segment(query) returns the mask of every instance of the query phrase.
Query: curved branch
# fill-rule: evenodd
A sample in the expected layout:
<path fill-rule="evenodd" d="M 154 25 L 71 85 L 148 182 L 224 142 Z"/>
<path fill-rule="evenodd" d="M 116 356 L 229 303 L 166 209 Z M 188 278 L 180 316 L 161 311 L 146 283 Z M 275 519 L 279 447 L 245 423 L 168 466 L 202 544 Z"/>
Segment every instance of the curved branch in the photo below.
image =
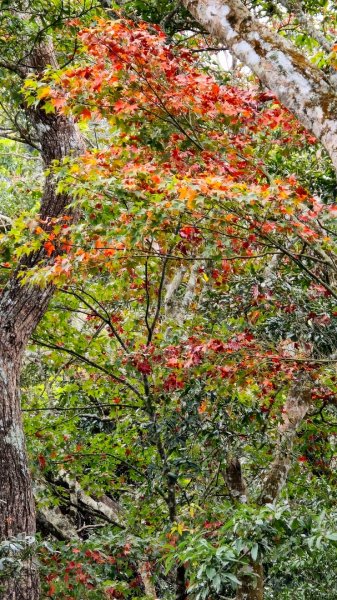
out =
<path fill-rule="evenodd" d="M 331 49 L 331 43 L 316 26 L 313 22 L 311 18 L 301 10 L 301 7 L 298 2 L 295 2 L 291 0 L 278 0 L 281 5 L 288 10 L 289 13 L 293 13 L 297 20 L 299 24 L 308 35 L 313 39 L 322 47 L 325 52 L 330 53 Z"/>
<path fill-rule="evenodd" d="M 280 35 L 276 34 L 252 14 L 240 0 L 182 0 L 183 4 L 200 23 L 221 43 L 226 44 L 236 57 L 256 74 L 264 85 L 275 93 L 281 102 L 298 118 L 300 122 L 320 140 L 329 154 L 336 170 L 337 168 L 337 92 L 326 75 L 315 66 L 292 44 Z"/>
<path fill-rule="evenodd" d="M 63 352 L 68 354 L 77 358 L 81 361 L 104 373 L 113 379 L 117 382 L 133 391 L 138 398 L 142 399 L 142 396 L 138 390 L 131 384 L 120 377 L 114 374 L 103 366 L 96 363 L 92 361 L 84 356 L 69 348 L 46 342 L 32 336 L 32 340 L 37 344 L 45 347 Z"/>

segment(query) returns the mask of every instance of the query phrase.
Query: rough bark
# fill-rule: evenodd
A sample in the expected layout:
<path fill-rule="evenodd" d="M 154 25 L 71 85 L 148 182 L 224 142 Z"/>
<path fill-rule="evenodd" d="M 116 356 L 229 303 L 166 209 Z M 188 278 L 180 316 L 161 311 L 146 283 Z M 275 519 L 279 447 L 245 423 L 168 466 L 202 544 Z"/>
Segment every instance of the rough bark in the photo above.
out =
<path fill-rule="evenodd" d="M 251 561 L 247 568 L 249 570 L 249 574 L 239 575 L 241 583 L 237 591 L 236 600 L 263 600 L 264 596 L 264 590 L 263 567 L 260 562 Z"/>
<path fill-rule="evenodd" d="M 21 539 L 35 534 L 35 512 L 31 481 L 28 469 L 21 415 L 20 396 L 20 373 L 24 349 L 32 333 L 45 311 L 54 288 L 50 285 L 43 289 L 33 286 L 21 284 L 16 273 L 8 283 L 0 300 L 0 541 L 15 538 Z M 54 160 L 61 160 L 70 153 L 78 154 L 85 149 L 72 119 L 54 114 L 47 115 L 41 107 L 27 110 L 41 147 L 41 154 L 46 167 Z M 38 572 L 32 559 L 24 565 L 17 577 L 1 577 L 2 597 L 8 600 L 36 600 L 39 596 Z M 49 175 L 46 179 L 41 205 L 40 215 L 44 220 L 62 215 L 70 200 L 68 196 L 56 193 L 53 177 Z M 51 42 L 46 42 L 37 46 L 31 56 L 30 71 L 41 72 L 48 65 L 56 65 Z M 30 256 L 20 263 L 18 270 L 31 267 L 46 257 L 40 252 Z"/>
<path fill-rule="evenodd" d="M 279 435 L 276 450 L 275 457 L 262 483 L 262 488 L 260 498 L 260 504 L 273 503 L 278 497 L 286 482 L 288 474 L 292 464 L 292 455 L 295 438 L 298 430 L 302 423 L 305 416 L 310 408 L 311 394 L 311 384 L 309 376 L 305 373 L 301 373 L 293 385 L 290 391 L 283 410 L 283 417 L 279 427 Z"/>
<path fill-rule="evenodd" d="M 312 38 L 318 42 L 325 52 L 329 53 L 331 50 L 331 43 L 316 26 L 311 17 L 304 12 L 303 11 L 299 2 L 292 0 L 279 0 L 279 3 L 289 11 L 287 12 L 294 14 L 298 23 L 305 32 Z"/>
<path fill-rule="evenodd" d="M 183 0 L 184 5 L 201 25 L 230 49 L 237 58 L 254 72 L 265 86 L 272 90 L 282 103 L 298 118 L 300 122 L 320 140 L 330 156 L 336 170 L 337 168 L 337 92 L 332 80 L 315 66 L 285 38 L 273 32 L 264 24 L 256 19 L 240 0 Z"/>
<path fill-rule="evenodd" d="M 247 488 L 246 483 L 243 477 L 240 461 L 237 457 L 233 456 L 228 458 L 224 476 L 231 497 L 234 502 L 239 502 L 242 504 L 246 504 L 248 499 Z"/>
<path fill-rule="evenodd" d="M 3 346 L 1 338 L 0 343 L 1 350 L 0 365 L 0 509 L 0 537 L 1 541 L 15 538 L 19 543 L 35 533 L 35 516 L 30 477 L 27 466 L 27 460 L 21 420 L 18 377 L 20 369 L 20 359 L 15 355 L 15 351 L 10 351 L 4 358 L 4 351 L 8 350 L 7 344 Z M 14 578 L 11 571 L 4 570 L 0 579 L 0 597 L 8 599 L 19 600 L 34 599 L 39 597 L 39 582 L 37 570 L 33 560 L 26 560 L 18 575 Z"/>

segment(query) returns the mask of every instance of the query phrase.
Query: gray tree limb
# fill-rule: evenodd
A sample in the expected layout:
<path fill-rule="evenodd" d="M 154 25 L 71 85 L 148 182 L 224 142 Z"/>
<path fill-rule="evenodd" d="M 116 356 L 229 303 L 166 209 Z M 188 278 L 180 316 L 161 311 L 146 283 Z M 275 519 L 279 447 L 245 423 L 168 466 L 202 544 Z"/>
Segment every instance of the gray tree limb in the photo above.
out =
<path fill-rule="evenodd" d="M 329 78 L 306 58 L 296 47 L 283 37 L 275 33 L 266 25 L 258 20 L 246 7 L 241 0 L 182 0 L 184 5 L 198 22 L 221 43 L 226 44 L 233 54 L 256 74 L 264 85 L 275 93 L 278 98 L 298 119 L 310 132 L 320 140 L 330 156 L 334 166 L 337 171 L 337 91 Z"/>

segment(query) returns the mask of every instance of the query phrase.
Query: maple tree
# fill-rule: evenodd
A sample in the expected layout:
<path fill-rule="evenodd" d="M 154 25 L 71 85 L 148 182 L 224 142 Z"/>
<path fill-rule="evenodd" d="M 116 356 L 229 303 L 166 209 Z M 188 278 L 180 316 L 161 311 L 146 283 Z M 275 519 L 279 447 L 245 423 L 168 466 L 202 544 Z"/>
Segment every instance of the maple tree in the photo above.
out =
<path fill-rule="evenodd" d="M 92 59 L 89 64 L 72 67 L 57 77 L 60 83 L 52 89 L 48 72 L 42 82 L 27 81 L 27 101 L 33 101 L 36 93 L 67 114 L 70 108 L 83 119 L 107 119 L 112 129 L 113 145 L 102 139 L 103 146 L 58 169 L 59 189 L 70 190 L 87 216 L 86 224 L 57 224 L 48 236 L 40 225 L 35 232 L 49 255 L 53 255 L 59 243 L 66 253 L 44 268 L 32 269 L 25 277 L 40 283 L 47 280 L 67 286 L 63 292 L 83 304 L 90 325 L 100 331 L 99 319 L 106 329 L 104 346 L 100 335 L 83 354 L 81 336 L 72 336 L 69 348 L 53 342 L 49 334 L 38 343 L 74 357 L 104 374 L 125 393 L 130 392 L 134 409 L 145 410 L 150 429 L 150 441 L 155 462 L 162 463 L 161 486 L 171 524 L 177 522 L 178 533 L 184 537 L 187 525 L 179 523 L 180 501 L 175 482 L 182 476 L 176 466 L 182 464 L 176 445 L 172 456 L 169 428 L 162 441 L 162 426 L 153 404 L 167 412 L 170 397 L 174 416 L 182 401 L 193 380 L 202 384 L 193 409 L 198 420 L 214 411 L 219 396 L 235 388 L 245 394 L 261 385 L 262 413 L 275 418 L 280 438 L 267 471 L 263 476 L 259 493 L 262 505 L 277 499 L 291 464 L 290 455 L 283 456 L 282 448 L 293 443 L 295 434 L 311 405 L 313 371 L 317 369 L 316 343 L 279 339 L 266 341 L 263 325 L 259 336 L 251 331 L 252 325 L 267 320 L 273 295 L 259 292 L 259 283 L 252 286 L 253 311 L 249 308 L 244 322 L 233 314 L 229 332 L 213 323 L 204 304 L 212 293 L 213 280 L 220 297 L 242 278 L 247 281 L 247 261 L 254 260 L 255 268 L 264 278 L 277 277 L 284 267 L 279 257 L 285 256 L 287 275 L 298 272 L 307 276 L 308 302 L 335 295 L 329 284 L 320 275 L 314 253 L 331 252 L 331 240 L 317 223 L 333 222 L 334 205 L 326 207 L 292 179 L 271 181 L 252 150 L 263 130 L 276 125 L 286 140 L 303 140 L 304 133 L 271 97 L 266 110 L 264 95 L 245 93 L 219 85 L 208 76 L 197 72 L 191 55 L 186 51 L 177 55 L 167 46 L 165 36 L 142 25 L 136 30 L 132 24 L 119 21 L 109 24 L 102 20 L 95 28 L 82 30 L 79 37 Z M 233 501 L 247 502 L 248 494 L 236 456 L 227 458 L 224 479 Z M 245 575 L 237 596 L 261 597 L 261 589 L 252 576 Z M 185 597 L 184 569 L 177 568 L 177 597 Z M 186 314 L 198 289 L 206 295 L 198 310 Z M 70 452 L 69 461 L 78 455 L 102 458 L 103 453 L 95 451 L 96 439 L 90 452 Z M 171 322 L 185 323 L 189 326 L 182 339 Z M 295 310 L 291 304 L 277 301 L 278 308 L 291 315 Z M 311 311 L 318 322 L 330 323 L 329 311 L 319 315 Z M 150 139 L 149 124 L 160 133 L 159 141 Z M 146 308 L 130 312 L 124 308 L 136 302 Z M 271 254 L 275 261 L 275 273 L 267 273 Z M 278 406 L 289 388 L 283 416 Z M 259 569 L 255 544 L 252 553 L 254 568 Z M 275 389 L 282 390 L 273 414 Z M 93 278 L 93 287 L 87 297 L 89 271 Z M 179 299 L 185 275 L 189 274 L 183 297 Z M 113 402 L 121 411 L 124 402 L 117 396 Z M 163 103 L 162 96 L 169 90 L 171 98 Z M 105 356 L 114 356 L 113 370 Z M 311 249 L 301 258 L 301 246 Z M 43 454 L 39 466 L 47 468 Z M 283 240 L 288 237 L 293 241 L 285 247 Z M 97 278 L 104 281 L 105 292 L 98 283 Z M 215 594 L 221 583 L 215 578 Z M 82 284 L 84 273 L 87 279 L 85 290 Z M 91 346 L 96 360 L 89 358 Z M 235 292 L 233 306 L 239 302 Z M 183 265 L 197 263 L 188 269 Z M 193 411 L 188 422 L 191 428 Z M 220 269 L 213 266 L 220 261 Z"/>
<path fill-rule="evenodd" d="M 27 326 L 23 347 L 54 293 L 51 305 L 31 343 L 38 366 L 36 373 L 26 372 L 23 381 L 24 407 L 40 529 L 64 542 L 57 547 L 42 543 L 39 554 L 43 575 L 43 593 L 48 597 L 67 598 L 138 597 L 197 598 L 230 597 L 260 599 L 264 593 L 263 570 L 268 572 L 273 555 L 286 549 L 293 530 L 308 537 L 307 554 L 321 543 L 332 552 L 336 540 L 334 514 L 328 503 L 326 523 L 316 525 L 314 508 L 305 522 L 300 520 L 302 496 L 288 482 L 289 471 L 302 485 L 309 473 L 333 487 L 333 432 L 335 393 L 335 331 L 337 322 L 335 276 L 335 204 L 326 188 L 324 199 L 312 194 L 289 168 L 305 153 L 310 157 L 318 148 L 315 139 L 301 127 L 268 91 L 230 85 L 208 71 L 207 64 L 186 47 L 170 46 L 160 27 L 119 18 L 111 21 L 96 16 L 92 25 L 73 18 L 68 24 L 72 40 L 76 33 L 76 57 L 62 69 L 49 54 L 36 74 L 31 68 L 21 91 L 27 110 L 54 124 L 57 136 L 70 126 L 78 143 L 75 153 L 67 146 L 47 159 L 47 213 L 34 210 L 16 220 L 3 235 L 3 286 L 16 286 L 18 296 L 33 291 L 38 316 Z M 27 564 L 27 548 L 14 538 L 2 545 L 7 597 L 29 597 L 38 597 L 38 589 L 13 576 Z M 63 203 L 56 211 L 50 200 L 51 190 Z M 86 149 L 74 130 L 77 126 L 87 140 Z M 277 147 L 284 161 L 283 168 L 276 163 Z M 29 528 L 19 532 L 34 533 L 33 518 Z M 298 515 L 292 530 L 291 513 Z M 52 143 L 49 129 L 44 142 Z"/>

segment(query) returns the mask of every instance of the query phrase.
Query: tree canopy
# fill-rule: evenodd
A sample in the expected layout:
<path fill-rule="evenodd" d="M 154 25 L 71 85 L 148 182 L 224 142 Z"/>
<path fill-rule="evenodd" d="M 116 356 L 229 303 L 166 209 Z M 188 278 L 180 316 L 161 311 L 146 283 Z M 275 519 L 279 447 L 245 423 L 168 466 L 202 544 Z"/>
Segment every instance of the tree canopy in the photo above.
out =
<path fill-rule="evenodd" d="M 1 4 L 0 69 L 3 97 L 0 106 L 1 285 L 0 312 L 0 580 L 2 597 L 9 600 L 70 599 L 254 600 L 335 599 L 337 558 L 336 469 L 337 313 L 335 51 L 336 9 L 328 3 L 256 2 L 108 2 L 31 0 Z"/>

